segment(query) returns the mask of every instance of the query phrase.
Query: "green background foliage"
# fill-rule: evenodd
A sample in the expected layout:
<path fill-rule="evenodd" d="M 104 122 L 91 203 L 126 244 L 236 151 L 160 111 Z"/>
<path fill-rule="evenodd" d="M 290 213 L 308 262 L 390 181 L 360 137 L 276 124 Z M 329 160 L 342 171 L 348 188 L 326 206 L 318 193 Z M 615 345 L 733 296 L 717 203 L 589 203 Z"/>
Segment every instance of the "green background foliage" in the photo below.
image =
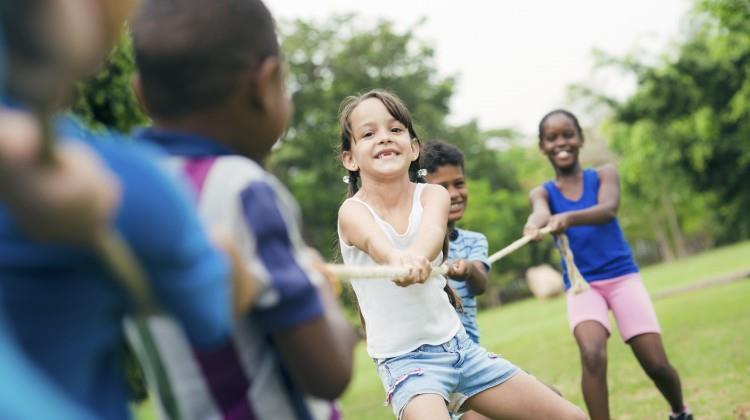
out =
<path fill-rule="evenodd" d="M 640 263 L 677 259 L 707 248 L 748 238 L 750 223 L 746 210 L 750 204 L 750 114 L 750 7 L 746 1 L 722 0 L 695 0 L 691 21 L 680 41 L 656 61 L 635 55 L 614 58 L 598 52 L 601 66 L 614 67 L 636 76 L 637 91 L 621 102 L 584 85 L 575 87 L 580 100 L 589 102 L 591 114 L 604 116 L 585 128 L 587 138 L 583 158 L 585 166 L 612 161 L 618 165 L 622 186 L 619 218 Z M 458 145 L 465 153 L 470 198 L 467 213 L 459 226 L 486 234 L 492 253 L 520 236 L 528 212 L 527 191 L 554 175 L 536 147 L 536 133 L 520 133 L 506 127 L 482 129 L 475 120 L 456 125 L 448 122 L 457 75 L 442 75 L 436 67 L 434 47 L 415 35 L 422 21 L 400 30 L 387 20 L 369 21 L 351 14 L 313 21 L 299 20 L 279 23 L 282 48 L 288 68 L 288 88 L 296 109 L 290 127 L 265 164 L 290 188 L 303 209 L 306 239 L 329 259 L 336 259 L 336 213 L 345 195 L 344 172 L 338 160 L 338 107 L 344 97 L 374 88 L 390 89 L 399 95 L 411 110 L 421 139 L 442 139 Z M 129 86 L 134 67 L 130 39 L 124 34 L 105 69 L 80 86 L 78 99 L 72 110 L 93 126 L 106 126 L 125 131 L 147 123 Z M 526 294 L 522 279 L 526 267 L 546 261 L 556 265 L 557 256 L 548 240 L 514 253 L 493 267 L 489 291 L 480 303 L 494 305 L 501 299 Z"/>

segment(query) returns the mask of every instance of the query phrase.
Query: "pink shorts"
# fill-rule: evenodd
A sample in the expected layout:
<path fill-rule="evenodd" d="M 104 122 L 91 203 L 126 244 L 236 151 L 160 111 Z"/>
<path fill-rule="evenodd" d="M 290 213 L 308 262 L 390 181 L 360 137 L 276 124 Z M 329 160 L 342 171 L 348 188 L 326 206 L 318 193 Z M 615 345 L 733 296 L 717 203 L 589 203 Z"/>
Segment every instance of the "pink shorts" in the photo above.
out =
<path fill-rule="evenodd" d="M 611 334 L 608 312 L 608 308 L 612 310 L 621 336 L 625 342 L 638 335 L 646 333 L 660 333 L 660 327 L 651 300 L 641 280 L 639 273 L 633 273 L 610 279 L 596 281 L 589 283 L 589 289 L 579 294 L 575 294 L 571 288 L 567 293 L 567 303 L 569 323 L 572 332 L 580 322 L 591 320 L 596 321 L 603 325 L 609 334 Z"/>

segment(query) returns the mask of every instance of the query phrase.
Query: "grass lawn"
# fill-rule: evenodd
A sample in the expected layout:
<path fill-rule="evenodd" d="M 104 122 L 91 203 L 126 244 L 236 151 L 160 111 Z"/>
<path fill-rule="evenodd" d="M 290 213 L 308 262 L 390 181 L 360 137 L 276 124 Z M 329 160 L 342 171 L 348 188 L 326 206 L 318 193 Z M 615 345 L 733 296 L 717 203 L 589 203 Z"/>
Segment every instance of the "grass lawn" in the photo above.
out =
<path fill-rule="evenodd" d="M 708 419 L 732 419 L 750 417 L 750 281 L 742 281 L 658 300 L 654 303 L 663 331 L 663 337 L 670 360 L 681 375 L 686 400 L 698 417 Z M 541 379 L 559 388 L 566 397 L 579 406 L 585 408 L 579 385 L 580 369 L 576 345 L 567 325 L 564 298 L 548 301 L 529 300 L 482 312 L 479 317 L 483 345 L 491 351 L 501 354 Z M 611 414 L 618 419 L 651 419 L 667 418 L 668 406 L 636 361 L 630 350 L 614 331 L 609 346 L 609 381 Z M 676 262 L 648 267 L 641 272 L 647 287 L 653 293 L 750 267 L 750 242 L 716 250 Z M 384 392 L 372 362 L 367 355 L 363 344 L 357 350 L 355 375 L 342 401 L 346 418 L 358 420 L 393 418 L 390 408 L 383 406 Z"/>
<path fill-rule="evenodd" d="M 750 279 L 735 283 L 708 288 L 655 301 L 667 351 L 671 361 L 681 375 L 686 400 L 699 419 L 750 419 L 750 293 Z M 483 346 L 502 355 L 548 383 L 555 385 L 566 397 L 581 407 L 585 408 L 579 385 L 580 369 L 576 345 L 567 325 L 564 298 L 547 301 L 529 300 L 482 312 L 479 317 Z M 609 345 L 609 383 L 611 412 L 615 419 L 667 419 L 668 406 L 637 363 L 629 349 L 614 330 Z M 715 276 L 750 268 L 750 241 L 712 251 L 673 263 L 648 267 L 641 272 L 647 288 L 653 293 L 693 283 Z M 342 401 L 345 418 L 356 420 L 393 419 L 389 407 L 383 406 L 384 392 L 371 359 L 367 356 L 364 345 L 357 348 L 354 377 Z M 147 402 L 133 411 L 138 420 L 155 419 L 153 408 Z"/>

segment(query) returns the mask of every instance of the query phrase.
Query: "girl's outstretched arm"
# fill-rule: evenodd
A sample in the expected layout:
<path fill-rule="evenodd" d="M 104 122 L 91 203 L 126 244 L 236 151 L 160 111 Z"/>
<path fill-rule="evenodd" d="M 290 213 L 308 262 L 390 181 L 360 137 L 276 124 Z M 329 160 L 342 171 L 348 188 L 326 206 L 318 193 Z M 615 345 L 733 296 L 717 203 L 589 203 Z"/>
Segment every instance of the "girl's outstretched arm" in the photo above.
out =
<path fill-rule="evenodd" d="M 422 219 L 417 231 L 416 239 L 407 251 L 417 255 L 425 256 L 428 260 L 434 260 L 442 250 L 447 232 L 447 227 L 450 204 L 450 196 L 448 192 L 444 187 L 434 184 L 427 184 L 425 187 L 421 197 L 421 201 L 423 209 Z"/>
<path fill-rule="evenodd" d="M 377 224 L 369 210 L 363 204 L 350 200 L 343 203 L 339 210 L 338 217 L 342 238 L 344 242 L 356 247 L 368 254 L 377 264 L 389 264 L 393 263 L 393 254 L 397 251 Z"/>
<path fill-rule="evenodd" d="M 597 170 L 600 181 L 598 197 L 598 203 L 594 206 L 581 210 L 559 213 L 549 218 L 548 225 L 554 233 L 563 232 L 567 227 L 578 225 L 601 224 L 606 223 L 615 218 L 619 207 L 619 200 L 620 196 L 619 185 L 619 177 L 615 166 L 611 164 L 606 164 Z"/>
<path fill-rule="evenodd" d="M 549 207 L 547 191 L 545 190 L 543 186 L 537 186 L 529 192 L 529 200 L 532 207 L 532 213 L 530 214 L 524 227 L 524 236 L 529 236 L 533 237 L 533 240 L 540 240 L 539 229 L 547 224 L 551 216 L 551 212 Z"/>
<path fill-rule="evenodd" d="M 448 192 L 443 187 L 436 185 L 427 185 L 421 197 L 421 203 L 423 207 L 422 220 L 418 228 L 414 244 L 405 250 L 400 250 L 394 247 L 380 228 L 364 205 L 353 201 L 346 201 L 339 210 L 339 221 L 343 240 L 367 253 L 376 263 L 383 264 L 400 265 L 410 268 L 410 273 L 406 277 L 394 280 L 399 286 L 407 286 L 416 282 L 420 283 L 426 281 L 431 271 L 430 262 L 440 253 L 446 235 L 450 198 Z"/>

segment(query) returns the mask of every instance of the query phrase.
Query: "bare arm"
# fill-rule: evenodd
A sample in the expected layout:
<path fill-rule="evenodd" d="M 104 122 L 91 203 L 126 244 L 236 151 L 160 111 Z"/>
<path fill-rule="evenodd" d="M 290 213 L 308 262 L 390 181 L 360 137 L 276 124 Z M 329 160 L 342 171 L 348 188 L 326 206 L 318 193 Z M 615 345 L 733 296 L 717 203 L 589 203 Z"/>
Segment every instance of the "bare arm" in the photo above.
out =
<path fill-rule="evenodd" d="M 377 224 L 369 210 L 362 204 L 354 201 L 346 201 L 339 210 L 339 221 L 342 237 L 345 242 L 362 250 L 366 253 L 378 264 L 399 265 L 409 269 L 409 274 L 404 277 L 394 279 L 395 283 L 401 286 L 407 286 L 414 283 L 426 281 L 431 271 L 430 260 L 423 254 L 424 250 L 414 249 L 401 250 L 394 247 L 383 231 Z M 442 238 L 439 245 L 442 250 Z M 439 250 L 433 255 L 437 256 Z"/>
<path fill-rule="evenodd" d="M 407 251 L 413 252 L 414 254 L 424 256 L 430 260 L 435 259 L 442 250 L 447 231 L 448 216 L 450 205 L 450 197 L 446 189 L 441 186 L 427 183 L 421 197 L 421 201 L 423 208 L 422 219 L 417 231 L 416 238 L 417 238 Z"/>
<path fill-rule="evenodd" d="M 343 203 L 339 210 L 339 222 L 341 230 L 342 238 L 348 244 L 356 247 L 368 254 L 377 264 L 388 264 L 392 262 L 393 258 L 393 254 L 397 251 L 377 224 L 368 209 L 363 204 L 350 200 Z"/>
<path fill-rule="evenodd" d="M 542 239 L 539 233 L 539 229 L 547 224 L 551 216 L 551 212 L 549 206 L 547 193 L 543 186 L 536 186 L 529 194 L 529 200 L 532 208 L 532 212 L 528 218 L 524 230 L 524 236 L 532 236 L 536 240 Z"/>
<path fill-rule="evenodd" d="M 598 173 L 600 181 L 600 186 L 598 196 L 598 203 L 594 206 L 581 210 L 560 213 L 551 217 L 548 224 L 554 233 L 562 232 L 570 226 L 597 224 L 601 224 L 606 223 L 615 218 L 619 207 L 619 177 L 616 168 L 611 164 L 607 164 L 598 169 Z"/>
<path fill-rule="evenodd" d="M 285 331 L 276 333 L 273 337 L 278 346 L 281 356 L 295 381 L 305 392 L 317 397 L 330 400 L 341 396 L 352 376 L 353 352 L 357 337 L 353 329 L 346 319 L 327 282 L 318 286 L 318 293 L 324 307 L 324 315 Z"/>

